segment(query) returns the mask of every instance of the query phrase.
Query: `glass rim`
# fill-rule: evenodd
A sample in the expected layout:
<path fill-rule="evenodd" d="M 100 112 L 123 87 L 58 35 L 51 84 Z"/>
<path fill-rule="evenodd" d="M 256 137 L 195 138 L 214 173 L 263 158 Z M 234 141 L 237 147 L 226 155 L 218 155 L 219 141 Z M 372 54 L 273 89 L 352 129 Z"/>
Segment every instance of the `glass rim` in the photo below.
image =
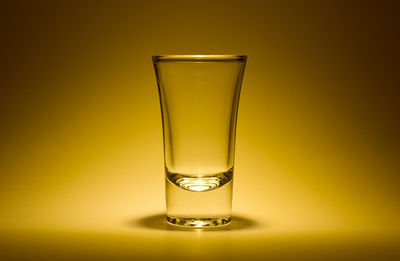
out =
<path fill-rule="evenodd" d="M 169 61 L 196 62 L 206 61 L 209 62 L 216 62 L 237 61 L 246 61 L 247 57 L 247 55 L 239 55 L 232 54 L 228 55 L 158 55 L 152 56 L 153 63 L 154 62 L 165 61 Z"/>

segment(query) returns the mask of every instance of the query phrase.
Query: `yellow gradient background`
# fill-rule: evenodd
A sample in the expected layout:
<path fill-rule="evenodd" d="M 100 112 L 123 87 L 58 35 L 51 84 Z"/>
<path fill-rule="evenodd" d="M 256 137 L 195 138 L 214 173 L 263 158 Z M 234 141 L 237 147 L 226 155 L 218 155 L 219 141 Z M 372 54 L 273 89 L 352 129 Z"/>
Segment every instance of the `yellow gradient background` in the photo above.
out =
<path fill-rule="evenodd" d="M 27 260 L 268 260 L 386 260 L 399 257 L 400 175 L 399 29 L 400 5 L 394 1 L 216 1 L 5 1 L 0 10 L 1 35 L 0 124 L 0 256 L 6 260 L 22 259 Z M 165 207 L 161 113 L 151 56 L 158 54 L 248 54 L 239 108 L 234 181 L 233 220 L 231 228 L 215 231 L 179 231 L 161 223 Z"/>

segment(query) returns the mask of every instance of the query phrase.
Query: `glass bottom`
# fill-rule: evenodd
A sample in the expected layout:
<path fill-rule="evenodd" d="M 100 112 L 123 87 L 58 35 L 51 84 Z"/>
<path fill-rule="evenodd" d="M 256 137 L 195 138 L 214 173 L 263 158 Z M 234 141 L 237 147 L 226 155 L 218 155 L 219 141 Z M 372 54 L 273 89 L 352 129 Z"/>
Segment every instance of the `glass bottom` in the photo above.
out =
<path fill-rule="evenodd" d="M 184 189 L 188 191 L 197 192 L 205 192 L 217 189 L 223 186 L 231 181 L 233 177 L 233 167 L 226 171 L 212 174 L 207 176 L 188 175 L 177 173 L 170 172 L 166 167 L 166 176 L 169 181 L 180 188 Z"/>
<path fill-rule="evenodd" d="M 166 218 L 168 223 L 172 225 L 174 225 L 182 227 L 192 227 L 199 228 L 216 227 L 228 225 L 231 221 L 231 217 L 217 218 L 191 218 L 171 217 L 167 216 Z"/>

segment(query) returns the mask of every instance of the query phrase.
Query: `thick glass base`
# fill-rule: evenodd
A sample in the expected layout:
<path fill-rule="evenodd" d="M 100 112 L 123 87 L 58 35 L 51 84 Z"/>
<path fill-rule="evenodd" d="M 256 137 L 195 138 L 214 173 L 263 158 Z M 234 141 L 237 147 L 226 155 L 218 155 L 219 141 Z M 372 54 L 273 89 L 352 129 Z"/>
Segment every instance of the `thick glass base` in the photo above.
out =
<path fill-rule="evenodd" d="M 189 190 L 171 182 L 167 177 L 166 182 L 166 188 L 167 222 L 173 225 L 184 227 L 202 228 L 223 226 L 229 224 L 231 218 L 232 196 L 232 180 L 222 185 L 221 187 L 204 190 L 205 191 Z M 202 181 L 203 181 L 201 177 L 193 180 L 196 186 Z M 186 185 L 193 181 L 190 179 L 186 179 L 185 184 Z M 194 186 L 190 183 L 190 189 Z M 204 183 L 208 182 L 207 179 Z"/>
<path fill-rule="evenodd" d="M 193 227 L 200 228 L 213 227 L 217 227 L 227 225 L 231 222 L 231 217 L 217 218 L 189 218 L 171 217 L 167 216 L 167 222 L 170 224 L 183 227 Z"/>

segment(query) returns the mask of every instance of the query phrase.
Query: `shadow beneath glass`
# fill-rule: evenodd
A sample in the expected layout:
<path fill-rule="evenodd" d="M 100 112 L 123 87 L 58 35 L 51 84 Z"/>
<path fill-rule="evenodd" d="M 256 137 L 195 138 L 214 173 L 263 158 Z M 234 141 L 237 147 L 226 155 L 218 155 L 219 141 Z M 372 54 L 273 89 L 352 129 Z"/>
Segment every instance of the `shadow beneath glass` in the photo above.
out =
<path fill-rule="evenodd" d="M 139 227 L 158 230 L 177 231 L 199 231 L 199 230 L 207 232 L 207 231 L 211 232 L 216 231 L 225 231 L 238 230 L 252 228 L 258 226 L 258 223 L 251 219 L 241 216 L 233 215 L 231 223 L 228 225 L 220 227 L 206 228 L 184 227 L 175 226 L 167 223 L 165 214 L 155 214 L 157 215 L 146 216 L 139 219 L 131 220 L 126 223 L 127 226 L 132 227 Z"/>

